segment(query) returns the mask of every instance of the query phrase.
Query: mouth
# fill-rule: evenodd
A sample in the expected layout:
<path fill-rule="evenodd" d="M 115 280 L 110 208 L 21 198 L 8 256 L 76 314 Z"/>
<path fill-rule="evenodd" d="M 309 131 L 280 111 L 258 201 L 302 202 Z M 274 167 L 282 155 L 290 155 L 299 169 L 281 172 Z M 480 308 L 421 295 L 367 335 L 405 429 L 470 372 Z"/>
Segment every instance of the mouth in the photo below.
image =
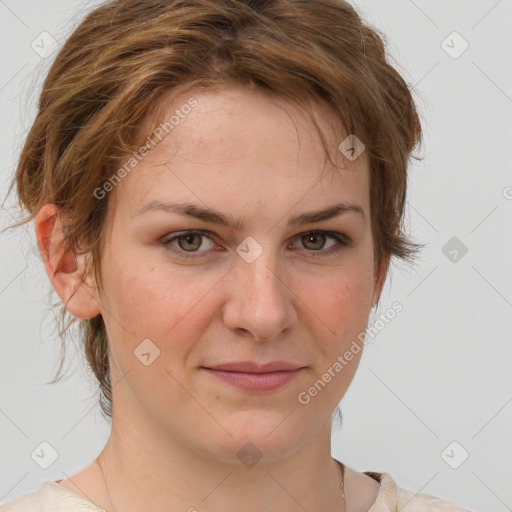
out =
<path fill-rule="evenodd" d="M 298 376 L 306 368 L 291 364 L 280 362 L 276 362 L 260 365 L 250 362 L 244 362 L 240 363 L 233 363 L 211 367 L 200 367 L 210 375 L 230 385 L 246 391 L 259 392 L 266 392 L 275 390 L 284 386 Z"/>

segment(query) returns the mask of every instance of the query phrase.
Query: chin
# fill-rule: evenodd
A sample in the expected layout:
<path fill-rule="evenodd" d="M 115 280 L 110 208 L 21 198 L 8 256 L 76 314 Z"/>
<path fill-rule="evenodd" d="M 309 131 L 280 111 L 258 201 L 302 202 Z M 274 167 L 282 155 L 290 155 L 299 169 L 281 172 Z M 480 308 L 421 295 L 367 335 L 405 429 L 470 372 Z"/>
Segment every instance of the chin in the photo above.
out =
<path fill-rule="evenodd" d="M 287 411 L 251 410 L 239 411 L 218 421 L 225 429 L 215 429 L 215 435 L 204 436 L 198 442 L 197 448 L 203 455 L 220 462 L 232 465 L 241 464 L 248 468 L 258 465 L 259 467 L 276 461 L 285 458 L 301 448 L 315 433 L 305 430 L 305 421 L 298 421 L 298 416 L 291 408 Z M 204 445 L 201 440 L 208 440 L 208 444 Z"/>

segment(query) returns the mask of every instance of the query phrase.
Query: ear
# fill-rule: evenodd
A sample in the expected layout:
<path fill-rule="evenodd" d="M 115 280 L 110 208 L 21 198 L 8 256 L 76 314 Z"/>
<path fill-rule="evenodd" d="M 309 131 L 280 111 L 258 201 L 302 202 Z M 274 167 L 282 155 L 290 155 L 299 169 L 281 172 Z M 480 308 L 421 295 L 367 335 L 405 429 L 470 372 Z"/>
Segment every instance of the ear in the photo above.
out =
<path fill-rule="evenodd" d="M 376 306 L 379 300 L 387 274 L 390 262 L 391 255 L 388 254 L 382 257 L 380 264 L 380 268 L 376 270 L 374 278 L 374 285 L 371 302 L 372 307 Z"/>
<path fill-rule="evenodd" d="M 69 312 L 76 317 L 83 319 L 89 319 L 101 313 L 99 297 L 94 277 L 88 276 L 84 279 L 87 260 L 91 255 L 87 253 L 78 255 L 71 249 L 67 247 L 64 237 L 62 220 L 59 208 L 55 204 L 46 203 L 39 211 L 35 219 L 35 228 L 38 246 L 46 272 L 53 286 Z"/>

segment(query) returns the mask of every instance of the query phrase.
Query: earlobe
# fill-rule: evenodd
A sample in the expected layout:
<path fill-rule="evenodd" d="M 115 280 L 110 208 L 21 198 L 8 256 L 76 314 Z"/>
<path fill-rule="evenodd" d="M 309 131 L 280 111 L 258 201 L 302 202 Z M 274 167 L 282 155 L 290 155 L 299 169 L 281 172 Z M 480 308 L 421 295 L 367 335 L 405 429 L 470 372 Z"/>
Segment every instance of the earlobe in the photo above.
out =
<path fill-rule="evenodd" d="M 46 272 L 53 286 L 69 312 L 78 318 L 87 319 L 101 314 L 99 298 L 94 280 L 90 278 L 84 279 L 87 261 L 87 254 L 76 255 L 72 249 L 68 248 L 64 236 L 61 215 L 58 207 L 52 203 L 46 203 L 39 211 L 35 219 L 35 228 L 38 246 Z"/>

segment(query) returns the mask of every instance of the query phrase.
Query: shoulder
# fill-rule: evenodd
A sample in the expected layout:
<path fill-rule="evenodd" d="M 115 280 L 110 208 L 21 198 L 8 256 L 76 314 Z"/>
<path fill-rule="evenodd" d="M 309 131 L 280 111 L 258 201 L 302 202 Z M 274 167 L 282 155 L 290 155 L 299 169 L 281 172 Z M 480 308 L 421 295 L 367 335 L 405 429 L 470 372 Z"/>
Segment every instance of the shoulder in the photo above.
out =
<path fill-rule="evenodd" d="M 40 488 L 39 490 L 18 497 L 4 504 L 0 505 L 0 512 L 42 512 L 41 503 L 39 498 L 40 492 Z"/>
<path fill-rule="evenodd" d="M 78 496 L 69 490 L 50 480 L 45 480 L 36 491 L 18 497 L 0 506 L 0 512 L 103 512 L 102 510 Z"/>
<path fill-rule="evenodd" d="M 459 507 L 432 495 L 419 493 L 399 487 L 389 474 L 385 473 L 365 472 L 365 474 L 380 482 L 380 490 L 376 500 L 368 512 L 399 510 L 406 512 L 471 512 L 467 509 Z"/>

